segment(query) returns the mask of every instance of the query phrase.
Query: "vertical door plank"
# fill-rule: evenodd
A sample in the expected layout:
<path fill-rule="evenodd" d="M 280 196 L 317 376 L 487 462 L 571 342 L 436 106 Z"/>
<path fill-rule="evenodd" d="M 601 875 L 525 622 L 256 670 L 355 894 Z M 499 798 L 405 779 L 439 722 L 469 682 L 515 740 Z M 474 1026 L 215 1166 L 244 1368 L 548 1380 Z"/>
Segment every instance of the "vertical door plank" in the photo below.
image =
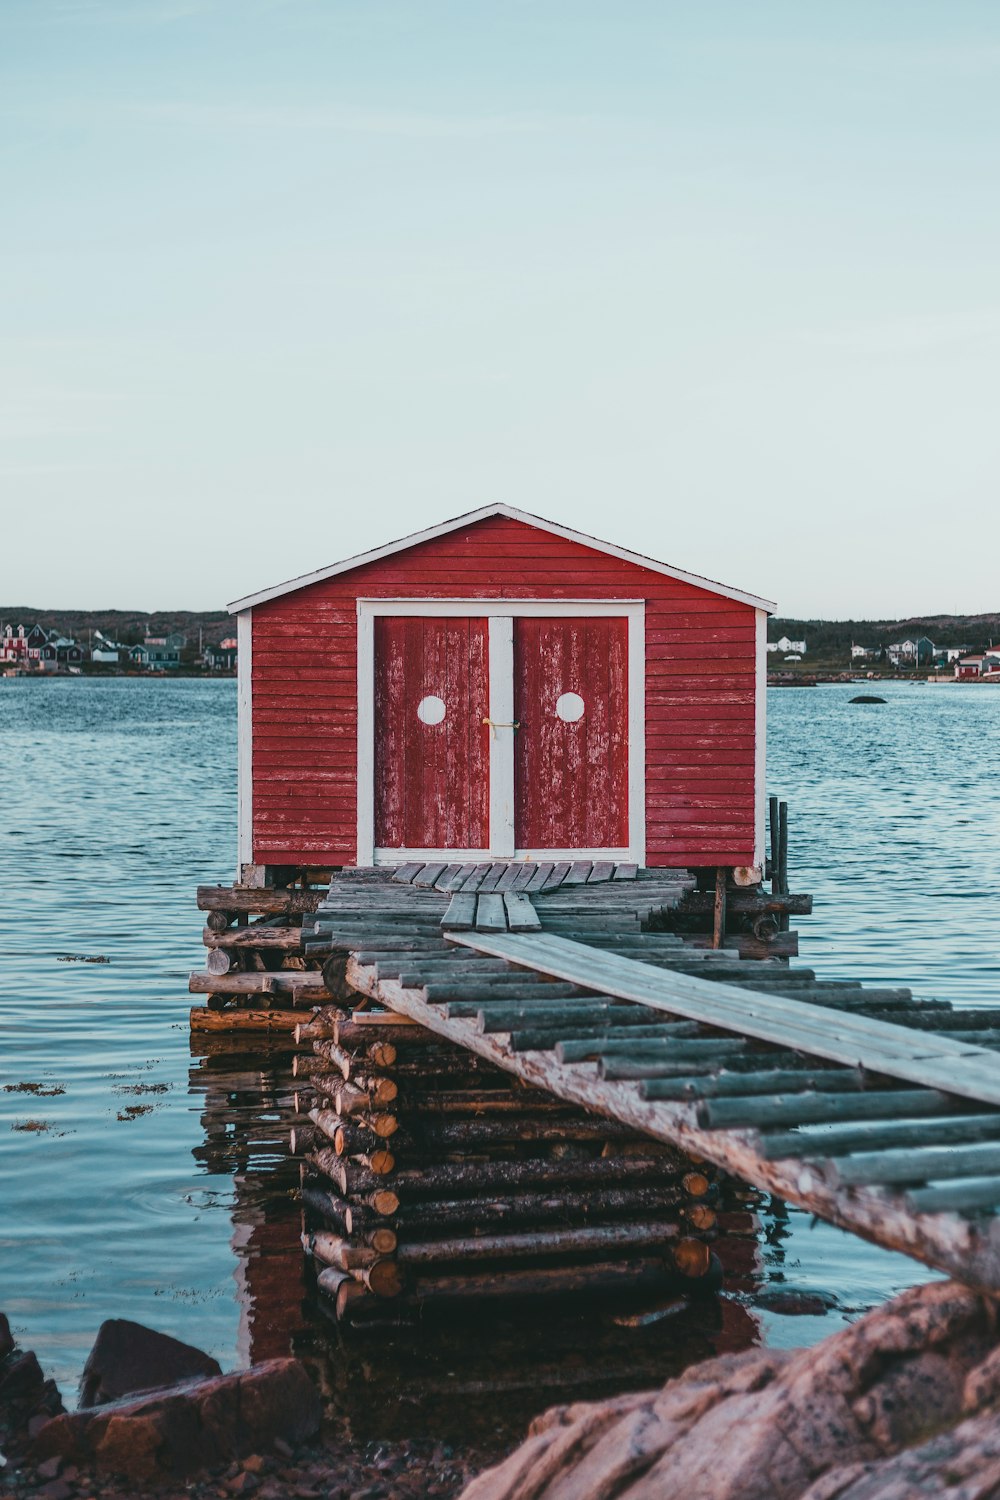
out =
<path fill-rule="evenodd" d="M 515 822 L 517 847 L 540 850 L 619 848 L 628 845 L 628 625 L 623 617 L 526 618 L 515 619 L 514 712 L 521 725 L 515 740 Z M 584 706 L 579 718 L 558 711 L 559 701 L 570 693 L 578 696 Z"/>
<path fill-rule="evenodd" d="M 489 730 L 481 722 L 488 712 L 488 623 L 484 618 L 380 617 L 375 622 L 375 834 L 378 847 L 424 849 L 481 849 L 487 847 L 489 835 Z M 423 721 L 417 712 L 422 700 L 435 697 L 444 703 L 444 717 L 437 723 Z"/>

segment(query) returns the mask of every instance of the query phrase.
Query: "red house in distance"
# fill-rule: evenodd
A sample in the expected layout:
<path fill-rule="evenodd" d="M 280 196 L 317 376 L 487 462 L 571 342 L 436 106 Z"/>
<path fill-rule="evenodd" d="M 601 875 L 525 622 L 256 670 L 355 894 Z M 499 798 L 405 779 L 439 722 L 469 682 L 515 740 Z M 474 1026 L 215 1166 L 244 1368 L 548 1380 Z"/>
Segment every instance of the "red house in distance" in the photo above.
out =
<path fill-rule="evenodd" d="M 268 881 L 268 868 L 390 864 L 419 858 L 457 860 L 607 858 L 651 866 L 727 866 L 761 870 L 764 854 L 766 619 L 775 605 L 504 505 L 492 505 L 234 602 L 239 642 L 239 879 L 250 885 Z"/>

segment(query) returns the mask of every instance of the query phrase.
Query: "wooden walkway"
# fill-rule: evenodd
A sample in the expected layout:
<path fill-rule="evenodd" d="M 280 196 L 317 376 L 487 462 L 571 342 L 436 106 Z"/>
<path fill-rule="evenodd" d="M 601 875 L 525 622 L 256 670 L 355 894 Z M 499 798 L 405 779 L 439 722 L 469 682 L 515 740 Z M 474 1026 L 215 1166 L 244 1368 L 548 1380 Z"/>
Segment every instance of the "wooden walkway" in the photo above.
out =
<path fill-rule="evenodd" d="M 907 990 L 827 981 L 775 958 L 743 963 L 732 950 L 696 948 L 674 933 L 656 930 L 695 884 L 683 873 L 614 866 L 412 866 L 395 873 L 361 869 L 336 876 L 314 917 L 306 917 L 306 951 L 347 955 L 347 980 L 361 994 L 547 1093 L 686 1151 L 883 1246 L 900 1250 L 969 1283 L 1000 1291 L 1000 1010 L 957 1009 L 944 1002 L 916 1002 Z"/>

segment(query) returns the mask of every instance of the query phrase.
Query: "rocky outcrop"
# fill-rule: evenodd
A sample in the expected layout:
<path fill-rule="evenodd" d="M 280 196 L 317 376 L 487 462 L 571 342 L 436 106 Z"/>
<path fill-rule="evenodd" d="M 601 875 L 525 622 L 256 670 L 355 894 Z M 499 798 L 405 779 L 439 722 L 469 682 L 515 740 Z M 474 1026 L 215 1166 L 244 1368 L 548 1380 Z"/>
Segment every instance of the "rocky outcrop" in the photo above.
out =
<path fill-rule="evenodd" d="M 758 1350 L 708 1361 L 659 1389 L 606 1402 L 554 1408 L 534 1423 L 526 1442 L 501 1464 L 479 1476 L 464 1492 L 463 1500 L 665 1500 L 683 1494 L 703 1500 L 911 1500 L 930 1495 L 975 1500 L 1000 1493 L 1000 1339 L 996 1303 L 952 1282 L 938 1282 L 907 1292 L 814 1347 L 793 1353 Z"/>
<path fill-rule="evenodd" d="M 38 1432 L 27 1458 L 34 1467 L 56 1457 L 68 1463 L 95 1469 L 100 1476 L 124 1478 L 138 1485 L 179 1478 L 282 1445 L 287 1448 L 315 1436 L 320 1424 L 320 1399 L 303 1366 L 293 1358 L 269 1360 L 244 1372 L 188 1382 L 129 1399 L 57 1416 Z"/>
<path fill-rule="evenodd" d="M 222 1375 L 221 1367 L 216 1360 L 198 1349 L 167 1335 L 126 1319 L 111 1319 L 102 1324 L 82 1374 L 79 1405 L 85 1408 L 103 1405 L 129 1396 L 191 1380 Z"/>

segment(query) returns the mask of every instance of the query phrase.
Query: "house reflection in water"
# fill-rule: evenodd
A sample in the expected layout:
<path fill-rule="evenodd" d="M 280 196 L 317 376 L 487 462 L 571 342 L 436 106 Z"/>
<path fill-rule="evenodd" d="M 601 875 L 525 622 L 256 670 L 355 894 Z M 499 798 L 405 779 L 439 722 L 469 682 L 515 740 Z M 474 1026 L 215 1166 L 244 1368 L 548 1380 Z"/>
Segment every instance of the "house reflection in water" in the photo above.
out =
<path fill-rule="evenodd" d="M 232 1177 L 233 1250 L 240 1311 L 238 1361 L 243 1366 L 290 1354 L 292 1342 L 304 1327 L 305 1267 L 300 1238 L 300 1213 L 297 1201 L 298 1167 L 288 1152 L 289 1119 L 292 1109 L 291 1051 L 258 1045 L 250 1052 L 243 1037 L 191 1035 L 190 1092 L 204 1097 L 201 1116 L 205 1140 L 193 1153 L 208 1173 Z"/>

